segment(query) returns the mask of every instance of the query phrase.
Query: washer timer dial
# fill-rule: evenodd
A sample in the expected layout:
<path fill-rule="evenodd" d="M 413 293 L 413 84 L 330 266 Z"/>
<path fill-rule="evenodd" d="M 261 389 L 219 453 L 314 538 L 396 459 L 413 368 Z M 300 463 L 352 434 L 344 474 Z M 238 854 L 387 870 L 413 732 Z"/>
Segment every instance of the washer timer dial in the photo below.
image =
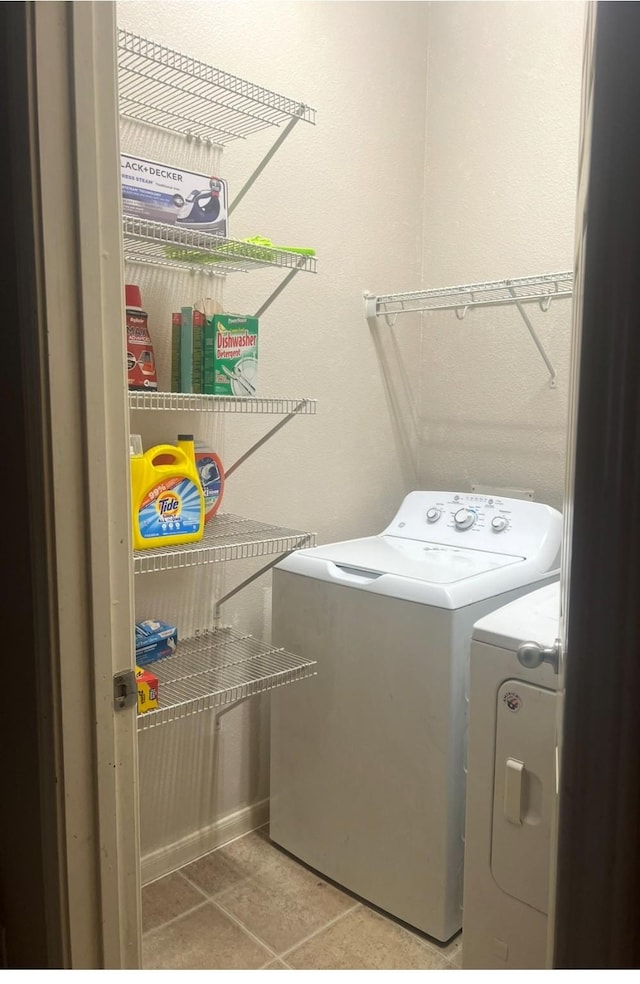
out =
<path fill-rule="evenodd" d="M 436 507 L 432 507 L 427 510 L 426 517 L 428 523 L 434 523 L 438 521 L 441 515 L 442 510 Z"/>
<path fill-rule="evenodd" d="M 458 529 L 465 530 L 470 528 L 474 525 L 476 518 L 476 513 L 472 510 L 465 507 L 458 510 L 454 515 L 454 521 L 455 525 Z"/>

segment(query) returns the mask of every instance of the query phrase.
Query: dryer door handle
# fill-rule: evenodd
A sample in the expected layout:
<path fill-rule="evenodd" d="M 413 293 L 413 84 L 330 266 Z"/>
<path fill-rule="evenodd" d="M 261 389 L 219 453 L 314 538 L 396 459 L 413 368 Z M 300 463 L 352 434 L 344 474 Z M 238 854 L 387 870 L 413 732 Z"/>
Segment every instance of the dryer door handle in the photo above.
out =
<path fill-rule="evenodd" d="M 522 798 L 522 784 L 524 768 L 524 763 L 516 759 L 507 757 L 505 771 L 504 796 L 504 813 L 505 817 L 509 822 L 520 825 L 522 822 L 521 816 Z"/>
<path fill-rule="evenodd" d="M 543 663 L 548 663 L 552 666 L 555 674 L 559 673 L 560 645 L 560 640 L 556 640 L 553 646 L 548 648 L 544 647 L 535 642 L 526 642 L 521 644 L 517 652 L 517 658 L 522 665 L 529 669 L 535 669 Z"/>

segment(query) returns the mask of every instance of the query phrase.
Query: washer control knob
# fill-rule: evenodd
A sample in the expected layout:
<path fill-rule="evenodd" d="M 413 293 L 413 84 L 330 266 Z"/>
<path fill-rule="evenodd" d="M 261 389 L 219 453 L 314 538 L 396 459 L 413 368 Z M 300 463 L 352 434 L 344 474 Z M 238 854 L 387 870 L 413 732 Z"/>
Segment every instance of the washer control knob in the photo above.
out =
<path fill-rule="evenodd" d="M 436 507 L 432 507 L 427 510 L 426 517 L 428 523 L 434 523 L 438 521 L 441 515 L 442 510 Z"/>
<path fill-rule="evenodd" d="M 496 532 L 500 532 L 506 529 L 508 525 L 508 521 L 506 517 L 502 516 L 494 516 L 491 522 L 491 528 Z"/>
<path fill-rule="evenodd" d="M 464 530 L 471 528 L 475 522 L 476 518 L 476 514 L 473 510 L 466 508 L 460 508 L 454 515 L 454 522 L 457 528 Z"/>

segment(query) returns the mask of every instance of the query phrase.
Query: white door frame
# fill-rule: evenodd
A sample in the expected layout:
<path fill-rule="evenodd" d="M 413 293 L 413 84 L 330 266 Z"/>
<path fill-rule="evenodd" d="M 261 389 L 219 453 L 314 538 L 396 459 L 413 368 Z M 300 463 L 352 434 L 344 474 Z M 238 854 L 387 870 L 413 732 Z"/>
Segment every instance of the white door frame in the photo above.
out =
<path fill-rule="evenodd" d="M 31 102 L 32 173 L 41 219 L 34 230 L 40 250 L 39 316 L 46 321 L 42 337 L 43 403 L 49 438 L 52 618 L 51 657 L 57 682 L 51 708 L 58 736 L 59 898 L 65 930 L 64 967 L 76 969 L 134 969 L 140 966 L 140 885 L 136 707 L 114 711 L 113 673 L 134 666 L 133 610 L 129 492 L 127 387 L 123 338 L 124 311 L 119 179 L 115 3 L 107 2 L 27 4 L 34 89 Z"/>

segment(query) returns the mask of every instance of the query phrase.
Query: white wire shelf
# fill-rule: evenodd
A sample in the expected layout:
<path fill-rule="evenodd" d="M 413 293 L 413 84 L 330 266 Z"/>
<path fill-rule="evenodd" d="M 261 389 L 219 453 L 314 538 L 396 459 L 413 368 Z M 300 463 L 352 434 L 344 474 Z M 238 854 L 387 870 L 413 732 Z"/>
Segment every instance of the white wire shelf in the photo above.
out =
<path fill-rule="evenodd" d="M 315 663 L 280 649 L 273 648 L 253 637 L 236 635 L 230 629 L 222 628 L 207 632 L 191 639 L 179 640 L 175 655 L 155 662 L 147 668 L 158 677 L 159 708 L 138 716 L 138 729 L 143 730 L 253 696 L 316 675 Z"/>
<path fill-rule="evenodd" d="M 230 239 L 213 234 L 124 215 L 123 220 L 124 261 L 175 269 L 186 269 L 218 275 L 223 275 L 230 272 L 245 272 L 253 269 L 271 267 L 292 271 L 317 273 L 316 257 Z"/>
<path fill-rule="evenodd" d="M 283 554 L 300 548 L 315 546 L 315 533 L 294 530 L 276 526 L 228 513 L 215 515 L 206 525 L 203 538 L 199 541 L 173 546 L 134 551 L 134 574 L 143 574 L 191 567 L 207 564 Z"/>
<path fill-rule="evenodd" d="M 247 414 L 297 414 L 314 415 L 317 411 L 317 400 L 307 398 L 291 399 L 225 396 L 149 391 L 129 391 L 129 409 L 137 410 L 219 412 L 227 412 Z"/>
<path fill-rule="evenodd" d="M 118 35 L 119 108 L 121 116 L 212 144 L 221 145 L 271 126 L 282 126 L 294 118 L 315 124 L 315 111 L 306 105 L 227 73 L 148 39 L 120 29 Z"/>
<path fill-rule="evenodd" d="M 400 314 L 444 310 L 455 310 L 462 318 L 468 309 L 479 306 L 492 306 L 536 302 L 546 309 L 553 298 L 569 297 L 573 294 L 573 272 L 562 272 L 515 279 L 383 295 L 365 294 L 366 314 L 368 318 L 383 315 L 389 320 Z"/>
<path fill-rule="evenodd" d="M 560 272 L 514 279 L 383 295 L 375 295 L 369 292 L 364 293 L 365 317 L 370 321 L 382 315 L 389 327 L 393 327 L 399 315 L 409 313 L 427 313 L 437 311 L 453 310 L 459 320 L 464 319 L 468 311 L 475 307 L 484 307 L 512 305 L 516 307 L 549 373 L 549 386 L 554 389 L 557 384 L 556 372 L 534 327 L 525 308 L 526 304 L 537 302 L 543 311 L 547 311 L 553 299 L 571 297 L 573 293 L 574 272 Z"/>

